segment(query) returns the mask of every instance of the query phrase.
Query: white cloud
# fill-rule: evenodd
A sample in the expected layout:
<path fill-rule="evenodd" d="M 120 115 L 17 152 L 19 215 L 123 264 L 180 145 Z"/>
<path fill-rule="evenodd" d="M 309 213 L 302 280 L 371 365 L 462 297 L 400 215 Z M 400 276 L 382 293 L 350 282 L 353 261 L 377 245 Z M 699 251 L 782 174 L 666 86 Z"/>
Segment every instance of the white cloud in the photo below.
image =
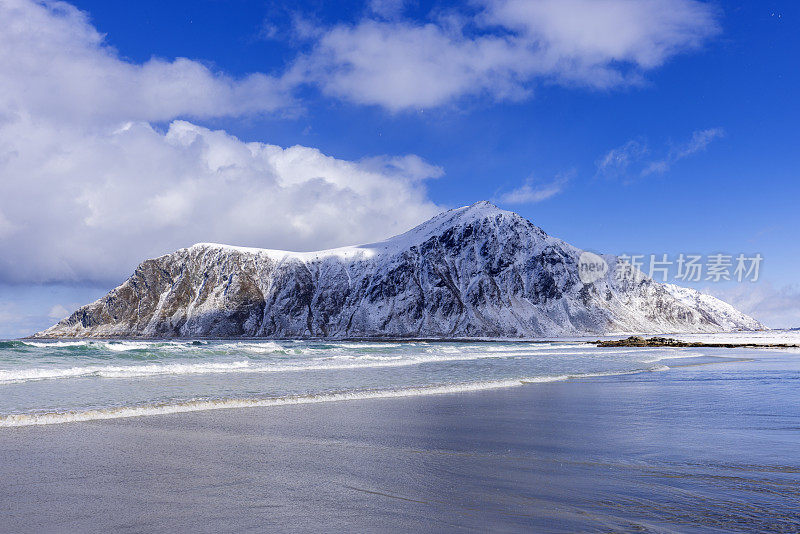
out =
<path fill-rule="evenodd" d="M 667 150 L 662 151 L 663 156 L 653 159 L 652 150 L 643 142 L 639 140 L 631 140 L 620 146 L 609 151 L 596 162 L 598 176 L 621 179 L 627 181 L 655 174 L 663 174 L 670 170 L 671 166 L 681 160 L 704 150 L 713 140 L 725 136 L 725 131 L 721 128 L 711 128 L 694 131 L 690 139 L 686 142 Z"/>
<path fill-rule="evenodd" d="M 469 13 L 443 12 L 423 23 L 400 18 L 405 7 L 404 0 L 370 0 L 368 11 L 375 14 L 352 25 L 321 27 L 295 16 L 296 34 L 312 41 L 312 52 L 298 58 L 287 73 L 277 76 L 254 73 L 238 79 L 216 72 L 200 62 L 185 58 L 165 59 L 155 58 L 140 64 L 123 59 L 90 23 L 87 14 L 64 2 L 35 2 L 31 0 L 3 0 L 0 4 L 0 74 L 0 109 L 13 112 L 19 110 L 78 123 L 131 120 L 166 121 L 176 117 L 204 118 L 270 112 L 293 106 L 290 93 L 298 83 L 317 83 L 326 94 L 358 103 L 380 105 L 392 110 L 441 105 L 467 95 L 486 94 L 497 99 L 518 99 L 527 96 L 539 81 L 604 88 L 638 82 L 643 72 L 658 66 L 676 54 L 697 48 L 719 31 L 714 10 L 698 0 L 480 0 Z M 273 39 L 280 33 L 268 22 L 263 33 Z"/>
<path fill-rule="evenodd" d="M 1 0 L 0 8 L 0 113 L 6 115 L 21 112 L 74 124 L 104 124 L 109 121 L 133 120 L 162 121 L 181 116 L 198 118 L 241 115 L 278 110 L 291 103 L 280 79 L 257 73 L 238 79 L 213 71 L 199 62 L 184 58 L 169 60 L 154 58 L 142 64 L 132 63 L 121 58 L 90 23 L 85 13 L 64 2 L 34 2 L 30 0 Z"/>
<path fill-rule="evenodd" d="M 185 121 L 173 121 L 164 134 L 141 122 L 104 132 L 94 133 L 46 124 L 24 117 L 0 127 L 0 143 L 14 146 L 14 156 L 0 164 L 0 176 L 21 178 L 0 181 L 0 209 L 18 230 L 0 237 L 0 280 L 35 282 L 55 280 L 115 280 L 129 273 L 137 261 L 200 241 L 214 241 L 245 245 L 306 250 L 375 240 L 405 230 L 435 213 L 438 208 L 425 198 L 424 179 L 441 175 L 443 171 L 414 156 L 370 159 L 359 163 L 332 158 L 313 148 L 298 146 L 286 148 L 260 143 L 245 143 L 221 131 L 213 131 Z"/>
<path fill-rule="evenodd" d="M 570 175 L 565 174 L 557 176 L 553 181 L 545 183 L 538 183 L 531 177 L 526 180 L 521 186 L 509 192 L 503 194 L 499 197 L 498 201 L 502 203 L 515 204 L 523 204 L 539 202 L 550 198 L 562 192 L 564 188 L 570 179 Z"/>
<path fill-rule="evenodd" d="M 746 283 L 723 289 L 715 287 L 705 288 L 703 292 L 713 295 L 731 304 L 741 311 L 754 317 L 769 327 L 774 328 L 795 328 L 800 327 L 800 286 L 792 285 L 777 287 L 767 282 L 759 282 L 754 284 Z"/>
<path fill-rule="evenodd" d="M 705 149 L 710 142 L 725 135 L 724 129 L 717 127 L 693 132 L 691 140 L 685 144 L 676 149 L 674 158 L 679 159 L 683 158 Z"/>
<path fill-rule="evenodd" d="M 297 61 L 287 79 L 317 84 L 326 94 L 358 103 L 379 105 L 394 111 L 418 107 L 439 106 L 464 96 L 486 94 L 496 99 L 518 99 L 526 97 L 538 82 L 606 88 L 640 82 L 643 72 L 659 66 L 676 54 L 697 48 L 719 31 L 714 10 L 708 4 L 693 0 L 485 0 L 478 2 L 477 15 L 449 13 L 423 23 L 413 21 L 364 19 L 355 24 L 318 29 L 312 51 Z"/>
<path fill-rule="evenodd" d="M 513 46 L 503 38 L 487 38 L 476 41 L 465 40 L 460 34 L 453 34 L 435 24 L 418 25 L 405 22 L 385 22 L 366 20 L 355 26 L 339 26 L 327 31 L 320 39 L 311 54 L 297 61 L 288 76 L 297 82 L 306 81 L 318 84 L 327 95 L 352 101 L 359 104 L 377 104 L 394 111 L 410 108 L 439 106 L 463 95 L 488 91 L 497 92 L 506 87 L 510 93 L 519 89 L 509 86 L 509 69 L 514 53 Z M 500 76 L 493 76 L 495 70 Z"/>
<path fill-rule="evenodd" d="M 294 106 L 288 92 L 300 81 L 316 81 L 328 94 L 394 109 L 443 104 L 466 94 L 486 93 L 495 98 L 522 98 L 538 79 L 603 87 L 624 83 L 676 53 L 695 47 L 717 30 L 708 6 L 692 0 L 675 0 L 673 12 L 665 13 L 662 0 L 608 1 L 607 5 L 626 15 L 618 21 L 598 20 L 589 3 L 574 3 L 571 15 L 556 3 L 541 1 L 536 11 L 511 1 L 485 3 L 476 19 L 450 13 L 422 25 L 398 19 L 365 20 L 352 26 L 305 29 L 304 36 L 317 44 L 286 76 L 276 77 L 256 73 L 237 80 L 186 57 L 134 63 L 120 56 L 90 23 L 86 14 L 63 2 L 0 0 L 0 235 L 0 282 L 119 281 L 139 260 L 202 240 L 304 250 L 375 240 L 408 228 L 438 211 L 425 193 L 425 181 L 444 172 L 413 155 L 374 157 L 355 162 L 332 158 L 313 148 L 246 143 L 222 131 L 214 131 L 184 120 L 259 114 Z M 556 193 L 527 183 L 516 195 L 531 201 Z M 606 29 L 620 35 L 618 43 L 603 35 Z M 166 132 L 153 128 L 152 123 L 169 123 Z M 543 28 L 537 21 L 543 17 L 550 21 Z"/>
<path fill-rule="evenodd" d="M 444 172 L 414 155 L 370 158 L 360 163 L 336 159 L 312 148 L 297 146 L 286 148 L 260 143 L 245 143 L 223 131 L 214 131 L 177 118 L 233 116 L 271 111 L 289 103 L 280 81 L 258 73 L 237 81 L 188 59 L 152 60 L 140 65 L 119 58 L 81 12 L 65 3 L 0 0 L 0 216 L 0 282 L 22 283 L 58 281 L 118 282 L 141 260 L 204 240 L 247 245 L 306 250 L 375 240 L 405 230 L 439 210 L 427 198 L 423 182 Z M 153 128 L 150 121 L 170 121 L 166 133 Z"/>
<path fill-rule="evenodd" d="M 663 159 L 653 161 L 647 164 L 641 172 L 641 176 L 647 176 L 651 174 L 662 174 L 668 171 L 673 164 L 678 161 L 699 152 L 705 150 L 709 143 L 715 139 L 723 137 L 725 133 L 722 128 L 712 128 L 693 132 L 692 137 L 689 141 L 672 149 Z"/>
<path fill-rule="evenodd" d="M 649 148 L 642 142 L 635 140 L 630 140 L 621 146 L 611 150 L 602 157 L 597 163 L 598 174 L 608 177 L 624 177 L 628 172 L 630 167 L 635 164 L 639 164 L 642 160 L 649 152 Z"/>
<path fill-rule="evenodd" d="M 503 0 L 495 1 L 487 0 L 486 21 L 519 32 L 528 42 L 540 47 L 551 65 L 561 62 L 568 63 L 561 73 L 567 77 L 580 79 L 593 72 L 595 68 L 611 70 L 610 62 L 625 62 L 644 69 L 657 67 L 674 54 L 700 46 L 704 40 L 717 31 L 713 12 L 708 4 L 689 0 Z"/>

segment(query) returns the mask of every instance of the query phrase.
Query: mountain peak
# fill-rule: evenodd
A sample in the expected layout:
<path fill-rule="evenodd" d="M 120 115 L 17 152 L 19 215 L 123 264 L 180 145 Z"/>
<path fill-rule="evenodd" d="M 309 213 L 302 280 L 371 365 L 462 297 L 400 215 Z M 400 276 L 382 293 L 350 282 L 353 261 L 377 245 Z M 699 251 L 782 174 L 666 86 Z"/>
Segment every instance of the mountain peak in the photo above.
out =
<path fill-rule="evenodd" d="M 484 201 L 445 212 L 403 234 L 379 243 L 312 252 L 291 252 L 200 243 L 182 253 L 163 256 L 136 270 L 130 279 L 101 299 L 82 308 L 41 335 L 45 337 L 197 337 L 413 337 L 532 337 L 597 334 L 608 332 L 699 332 L 761 327 L 756 321 L 708 296 L 648 281 L 640 284 L 618 284 L 610 273 L 589 284 L 581 283 L 577 268 L 581 251 L 545 233 L 519 215 Z"/>
<path fill-rule="evenodd" d="M 434 217 L 411 231 L 422 230 L 428 234 L 442 233 L 451 228 L 469 225 L 477 222 L 491 220 L 491 225 L 501 231 L 516 228 L 539 238 L 548 238 L 548 234 L 525 218 L 515 212 L 502 209 L 489 201 L 483 200 L 470 205 L 464 206 L 446 211 Z"/>
<path fill-rule="evenodd" d="M 491 202 L 490 201 L 482 200 L 469 205 L 456 208 L 443 213 L 448 213 L 452 212 L 460 217 L 473 219 L 500 214 L 505 214 L 518 215 L 513 212 L 503 210 Z"/>
<path fill-rule="evenodd" d="M 542 232 L 518 214 L 500 208 L 491 202 L 483 200 L 470 205 L 454 208 L 443 212 L 424 222 L 412 229 L 389 240 L 390 241 L 420 241 L 434 235 L 440 235 L 452 228 L 469 224 L 479 220 L 500 218 L 510 223 L 525 223 Z"/>
<path fill-rule="evenodd" d="M 463 206 L 445 211 L 437 215 L 408 231 L 390 238 L 383 243 L 391 243 L 396 246 L 408 246 L 420 243 L 433 236 L 443 234 L 453 228 L 464 226 L 476 221 L 496 217 L 500 215 L 507 215 L 522 219 L 518 214 L 508 211 L 502 210 L 490 202 L 483 200 L 467 206 Z"/>
<path fill-rule="evenodd" d="M 463 208 L 486 208 L 495 210 L 502 211 L 498 206 L 491 202 L 486 200 L 480 200 L 468 206 L 463 206 Z"/>
<path fill-rule="evenodd" d="M 241 252 L 251 254 L 258 253 L 265 254 L 278 258 L 292 257 L 302 260 L 318 259 L 322 257 L 335 256 L 342 258 L 369 256 L 381 253 L 392 253 L 418 245 L 435 236 L 441 236 L 454 229 L 466 227 L 480 221 L 491 220 L 494 227 L 499 230 L 517 225 L 524 225 L 526 230 L 538 238 L 548 238 L 546 233 L 515 212 L 504 210 L 492 203 L 484 200 L 469 205 L 451 209 L 441 213 L 406 232 L 378 242 L 305 252 L 299 252 L 246 247 L 204 242 L 195 244 L 185 250 L 194 251 L 213 250 Z"/>

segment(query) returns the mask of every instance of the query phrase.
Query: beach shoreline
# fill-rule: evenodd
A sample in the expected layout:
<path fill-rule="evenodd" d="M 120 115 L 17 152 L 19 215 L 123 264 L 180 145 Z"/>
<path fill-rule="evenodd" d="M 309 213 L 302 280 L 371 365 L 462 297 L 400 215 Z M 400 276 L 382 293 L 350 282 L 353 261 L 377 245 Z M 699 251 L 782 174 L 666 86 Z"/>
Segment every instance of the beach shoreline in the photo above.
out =
<path fill-rule="evenodd" d="M 770 360 L 726 362 L 715 365 L 674 368 L 667 372 L 592 378 L 465 393 L 222 410 L 27 427 L 0 429 L 2 532 L 195 531 L 447 531 L 467 529 L 510 531 L 642 530 L 649 531 L 776 531 L 800 527 L 795 510 L 800 467 L 796 452 L 800 412 L 794 408 L 778 411 L 792 391 L 786 380 L 766 380 L 788 365 L 777 355 Z"/>

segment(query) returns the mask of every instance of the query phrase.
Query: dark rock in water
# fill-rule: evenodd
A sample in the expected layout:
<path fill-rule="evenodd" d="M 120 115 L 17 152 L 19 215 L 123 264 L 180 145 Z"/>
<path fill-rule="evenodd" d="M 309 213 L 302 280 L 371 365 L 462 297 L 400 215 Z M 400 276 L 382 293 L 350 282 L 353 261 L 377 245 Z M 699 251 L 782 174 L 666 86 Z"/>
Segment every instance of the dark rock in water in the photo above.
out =
<path fill-rule="evenodd" d="M 627 338 L 616 340 L 599 341 L 593 342 L 599 347 L 692 347 L 721 348 L 800 348 L 800 345 L 792 344 L 771 344 L 749 343 L 718 343 L 696 342 L 686 342 L 672 338 L 658 337 L 645 338 L 638 336 L 631 336 Z"/>
<path fill-rule="evenodd" d="M 82 308 L 38 337 L 201 337 L 352 338 L 532 337 L 598 334 L 609 332 L 705 332 L 764 328 L 758 322 L 718 300 L 692 290 L 655 282 L 643 276 L 619 282 L 615 275 L 616 257 L 602 256 L 611 267 L 605 275 L 587 284 L 579 277 L 580 250 L 550 236 L 524 218 L 485 202 L 445 212 L 410 231 L 380 243 L 315 252 L 299 253 L 201 243 L 142 263 L 128 280 L 101 299 Z"/>
<path fill-rule="evenodd" d="M 680 341 L 674 338 L 656 337 L 646 338 L 638 336 L 631 336 L 625 339 L 605 341 L 598 341 L 597 345 L 601 347 L 669 347 L 674 346 L 676 347 L 691 346 L 690 343 Z"/>

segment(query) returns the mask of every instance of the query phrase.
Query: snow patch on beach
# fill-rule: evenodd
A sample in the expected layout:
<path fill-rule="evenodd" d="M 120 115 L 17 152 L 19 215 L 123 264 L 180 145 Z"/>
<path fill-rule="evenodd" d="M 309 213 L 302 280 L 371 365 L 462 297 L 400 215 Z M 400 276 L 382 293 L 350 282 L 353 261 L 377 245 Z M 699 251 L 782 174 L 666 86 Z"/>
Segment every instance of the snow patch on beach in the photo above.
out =
<path fill-rule="evenodd" d="M 677 334 L 670 336 L 683 341 L 692 342 L 732 344 L 745 344 L 749 343 L 758 344 L 793 344 L 800 345 L 800 330 L 768 330 L 764 331 L 749 331 L 709 334 Z"/>

